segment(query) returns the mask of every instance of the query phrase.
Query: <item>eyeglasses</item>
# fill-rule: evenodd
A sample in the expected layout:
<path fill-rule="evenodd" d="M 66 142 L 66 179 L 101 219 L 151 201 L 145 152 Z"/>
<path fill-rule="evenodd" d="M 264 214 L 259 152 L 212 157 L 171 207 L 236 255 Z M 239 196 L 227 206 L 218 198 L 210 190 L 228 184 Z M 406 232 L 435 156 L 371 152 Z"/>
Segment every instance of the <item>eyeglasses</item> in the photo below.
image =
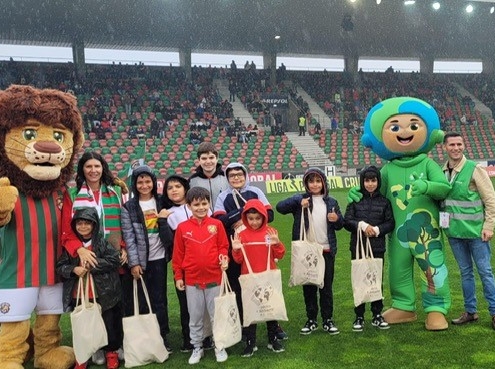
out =
<path fill-rule="evenodd" d="M 239 178 L 239 179 L 244 177 L 244 173 L 232 173 L 234 174 L 230 174 L 229 173 L 228 178 L 231 179 Z"/>

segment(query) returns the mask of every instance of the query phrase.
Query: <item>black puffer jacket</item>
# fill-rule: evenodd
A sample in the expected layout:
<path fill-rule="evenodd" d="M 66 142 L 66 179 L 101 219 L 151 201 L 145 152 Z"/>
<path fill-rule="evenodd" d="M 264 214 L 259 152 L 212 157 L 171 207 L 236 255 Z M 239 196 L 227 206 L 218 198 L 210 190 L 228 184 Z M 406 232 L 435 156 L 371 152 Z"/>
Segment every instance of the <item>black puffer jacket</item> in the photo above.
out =
<path fill-rule="evenodd" d="M 111 308 L 120 302 L 122 292 L 118 270 L 120 263 L 119 256 L 119 252 L 108 243 L 99 233 L 99 227 L 98 214 L 94 208 L 84 208 L 76 210 L 71 222 L 71 226 L 76 235 L 75 223 L 77 219 L 84 219 L 93 222 L 93 227 L 92 248 L 96 255 L 97 266 L 91 269 L 90 271 L 94 281 L 97 297 L 97 301 L 100 305 L 103 311 Z M 71 257 L 68 252 L 64 249 L 63 253 L 57 263 L 56 271 L 63 281 L 63 304 L 65 312 L 73 310 L 75 302 L 73 298 L 73 290 L 77 287 L 78 277 L 73 271 L 76 266 L 80 266 L 80 257 Z"/>
<path fill-rule="evenodd" d="M 379 236 L 370 238 L 371 247 L 374 253 L 384 253 L 386 249 L 386 242 L 385 235 L 393 230 L 395 225 L 391 204 L 380 192 L 381 178 L 379 170 L 375 166 L 371 166 L 360 172 L 360 186 L 363 197 L 361 201 L 348 204 L 344 218 L 344 228 L 351 232 L 350 249 L 353 254 L 356 246 L 358 225 L 359 221 L 363 221 L 373 226 L 378 226 L 379 230 Z M 365 190 L 364 183 L 365 174 L 371 170 L 378 180 L 378 185 L 376 190 L 372 194 Z"/>

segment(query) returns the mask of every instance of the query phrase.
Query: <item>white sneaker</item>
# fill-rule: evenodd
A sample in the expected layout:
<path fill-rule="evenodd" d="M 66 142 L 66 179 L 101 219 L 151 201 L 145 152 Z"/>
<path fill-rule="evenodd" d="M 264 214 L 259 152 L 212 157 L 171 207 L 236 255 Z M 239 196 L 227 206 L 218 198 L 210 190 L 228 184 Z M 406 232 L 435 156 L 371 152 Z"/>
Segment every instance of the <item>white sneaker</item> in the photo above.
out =
<path fill-rule="evenodd" d="M 217 363 L 218 362 L 224 362 L 228 359 L 228 355 L 225 349 L 221 349 L 221 350 L 215 348 L 215 354 Z"/>
<path fill-rule="evenodd" d="M 204 354 L 203 348 L 199 347 L 195 347 L 188 361 L 189 364 L 195 364 L 199 363 Z"/>
<path fill-rule="evenodd" d="M 105 355 L 104 351 L 100 349 L 101 350 L 98 350 L 93 354 L 91 358 L 93 363 L 97 365 L 102 365 L 106 363 Z"/>

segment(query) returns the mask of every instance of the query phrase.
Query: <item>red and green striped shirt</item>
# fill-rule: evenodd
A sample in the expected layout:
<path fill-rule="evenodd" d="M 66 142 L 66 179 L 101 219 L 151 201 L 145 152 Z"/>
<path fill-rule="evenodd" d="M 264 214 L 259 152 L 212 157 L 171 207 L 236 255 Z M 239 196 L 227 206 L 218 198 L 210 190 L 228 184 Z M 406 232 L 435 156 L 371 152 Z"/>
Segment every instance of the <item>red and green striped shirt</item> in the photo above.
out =
<path fill-rule="evenodd" d="M 61 212 L 57 205 L 58 192 L 53 192 L 49 197 L 41 199 L 34 199 L 20 194 L 13 211 L 11 221 L 0 229 L 0 288 L 7 289 L 31 287 L 37 287 L 45 285 L 52 285 L 56 283 L 56 261 L 61 252 L 59 245 L 59 229 L 61 222 Z"/>

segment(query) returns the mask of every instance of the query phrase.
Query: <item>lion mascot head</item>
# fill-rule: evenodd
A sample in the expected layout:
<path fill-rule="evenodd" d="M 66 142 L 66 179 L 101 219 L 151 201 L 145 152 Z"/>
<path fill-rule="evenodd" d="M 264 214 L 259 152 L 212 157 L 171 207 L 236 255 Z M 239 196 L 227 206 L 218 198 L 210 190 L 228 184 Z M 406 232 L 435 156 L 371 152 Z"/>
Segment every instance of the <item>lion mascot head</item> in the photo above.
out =
<path fill-rule="evenodd" d="M 82 145 L 84 140 L 81 117 L 77 107 L 76 99 L 73 95 L 52 89 L 37 89 L 29 86 L 13 85 L 0 93 L 0 177 L 8 177 L 13 185 L 22 193 L 35 198 L 42 198 L 69 181 L 72 175 L 74 159 Z"/>

